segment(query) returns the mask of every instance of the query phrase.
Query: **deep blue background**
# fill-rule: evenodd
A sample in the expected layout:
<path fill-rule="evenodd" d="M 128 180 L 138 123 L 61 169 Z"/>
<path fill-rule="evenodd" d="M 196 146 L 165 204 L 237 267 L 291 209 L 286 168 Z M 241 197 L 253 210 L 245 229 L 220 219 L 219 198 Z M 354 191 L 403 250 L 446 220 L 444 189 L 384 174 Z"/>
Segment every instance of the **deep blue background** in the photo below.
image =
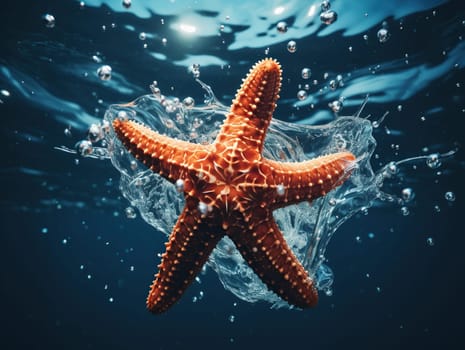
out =
<path fill-rule="evenodd" d="M 0 104 L 2 161 L 1 170 L 1 277 L 2 325 L 0 329 L 0 346 L 5 349 L 107 349 L 264 348 L 360 349 L 383 348 L 459 349 L 465 347 L 465 238 L 462 216 L 464 212 L 464 157 L 461 149 L 452 160 L 445 161 L 440 175 L 420 164 L 418 170 L 405 173 L 406 183 L 414 187 L 417 195 L 409 216 L 403 217 L 396 206 L 369 209 L 369 215 L 358 215 L 346 223 L 333 238 L 326 253 L 336 276 L 333 297 L 322 295 L 318 307 L 308 311 L 270 310 L 267 303 L 250 304 L 240 301 L 224 289 L 211 269 L 199 284 L 194 284 L 179 303 L 164 315 L 154 316 L 145 310 L 146 293 L 165 239 L 140 219 L 129 220 L 122 214 L 127 204 L 120 196 L 117 186 L 118 174 L 108 163 L 84 158 L 75 166 L 73 156 L 53 149 L 57 145 L 73 143 L 84 136 L 84 130 L 76 130 L 73 140 L 63 136 L 65 124 L 54 119 L 50 111 L 18 93 L 13 94 Z M 77 1 L 18 1 L 2 6 L 0 17 L 1 42 L 0 64 L 20 71 L 65 100 L 73 101 L 90 114 L 101 117 L 105 109 L 92 98 L 91 91 L 103 99 L 105 104 L 127 101 L 127 96 L 106 90 L 94 81 L 75 81 L 56 67 L 87 60 L 97 50 L 105 53 L 114 68 L 140 88 L 132 97 L 146 93 L 154 74 L 162 87 L 175 83 L 177 95 L 183 96 L 199 90 L 192 81 L 180 83 L 185 77 L 185 68 L 162 63 L 155 67 L 136 41 L 122 30 L 111 40 L 97 29 L 101 23 L 124 21 L 142 27 L 145 22 L 129 14 L 116 14 L 104 7 L 79 10 Z M 388 127 L 404 131 L 403 138 L 392 140 L 380 130 L 375 130 L 381 162 L 418 154 L 426 144 L 439 151 L 447 151 L 463 143 L 464 121 L 464 69 L 452 70 L 403 103 L 402 113 L 389 116 Z M 321 64 L 313 69 L 339 71 L 349 70 L 402 56 L 407 46 L 409 52 L 423 52 L 426 65 L 439 60 L 443 49 L 452 47 L 458 34 L 465 35 L 464 29 L 456 29 L 465 18 L 465 10 L 460 1 L 451 1 L 439 7 L 434 22 L 422 21 L 431 11 L 414 14 L 403 20 L 408 30 L 393 30 L 393 40 L 375 49 L 354 46 L 356 55 L 348 55 L 347 39 L 339 33 L 313 40 L 324 55 L 314 60 Z M 231 54 L 230 61 L 246 63 L 233 69 L 228 82 L 213 68 L 202 72 L 202 79 L 212 85 L 217 95 L 231 97 L 247 67 L 263 55 L 263 50 L 243 49 Z M 288 76 L 298 75 L 300 65 L 296 61 L 315 51 L 300 45 L 299 56 L 291 57 L 285 52 L 275 52 Z M 368 104 L 366 112 L 376 115 L 395 109 L 396 104 Z M 44 27 L 40 16 L 51 11 L 60 21 L 53 30 Z M 444 109 L 419 126 L 418 117 L 422 112 L 440 105 Z M 215 50 L 207 38 L 191 50 L 198 53 Z M 284 83 L 283 98 L 295 97 L 295 89 Z M 62 43 L 57 49 L 31 45 L 35 42 Z M 443 197 L 448 190 L 455 191 L 456 201 L 448 204 Z M 290 115 L 289 106 L 279 105 L 279 116 Z M 201 289 L 206 297 L 194 304 L 191 300 Z M 400 155 L 395 155 L 390 143 L 401 143 Z M 2 76 L 0 88 L 15 91 Z M 427 237 L 434 237 L 434 247 L 426 243 Z M 439 214 L 432 209 L 435 203 L 442 207 Z M 41 173 L 29 173 L 23 168 L 36 169 Z M 44 56 L 53 57 L 54 63 L 48 63 Z M 356 242 L 355 236 L 362 236 L 362 244 Z M 368 232 L 376 233 L 372 240 L 367 237 Z M 170 47 L 179 50 L 180 42 Z"/>

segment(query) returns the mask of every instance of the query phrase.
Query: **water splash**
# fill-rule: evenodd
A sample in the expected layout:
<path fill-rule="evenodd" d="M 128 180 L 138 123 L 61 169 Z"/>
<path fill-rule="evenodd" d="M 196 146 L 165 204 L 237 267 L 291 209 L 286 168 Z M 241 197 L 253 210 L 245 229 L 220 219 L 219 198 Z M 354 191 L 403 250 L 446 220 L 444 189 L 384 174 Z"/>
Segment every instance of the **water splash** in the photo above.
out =
<path fill-rule="evenodd" d="M 341 186 L 311 203 L 303 203 L 276 210 L 274 216 L 290 247 L 316 282 L 317 287 L 330 295 L 333 276 L 331 269 L 325 264 L 325 251 L 331 237 L 341 225 L 357 212 L 366 210 L 377 200 L 403 204 L 402 198 L 383 192 L 382 187 L 385 179 L 390 179 L 398 175 L 401 164 L 419 161 L 427 162 L 430 156 L 421 156 L 387 164 L 375 172 L 370 163 L 376 144 L 373 134 L 373 123 L 360 116 L 361 110 L 354 116 L 339 117 L 330 123 L 318 126 L 297 125 L 273 119 L 265 141 L 264 156 L 274 160 L 299 162 L 321 155 L 349 149 L 357 158 L 357 165 L 349 179 Z M 125 149 L 109 126 L 115 118 L 127 118 L 136 120 L 165 135 L 194 143 L 208 144 L 214 141 L 229 108 L 220 103 L 209 86 L 198 80 L 206 93 L 204 106 L 182 103 L 178 98 L 169 98 L 161 94 L 160 89 L 152 90 L 153 94 L 143 96 L 128 104 L 110 106 L 101 124 L 103 139 L 97 139 L 94 145 L 81 155 L 101 159 L 109 159 L 121 175 L 120 190 L 131 206 L 138 209 L 143 219 L 157 230 L 169 235 L 184 205 L 184 199 L 176 187 L 141 164 Z M 220 242 L 207 263 L 216 271 L 225 288 L 249 303 L 263 300 L 273 303 L 274 307 L 290 306 L 266 288 L 246 263 L 231 241 L 226 236 Z M 96 132 L 96 126 L 91 125 L 89 141 Z M 434 154 L 441 159 L 454 153 L 450 152 L 444 155 Z M 63 151 L 74 152 L 69 149 L 61 147 Z"/>

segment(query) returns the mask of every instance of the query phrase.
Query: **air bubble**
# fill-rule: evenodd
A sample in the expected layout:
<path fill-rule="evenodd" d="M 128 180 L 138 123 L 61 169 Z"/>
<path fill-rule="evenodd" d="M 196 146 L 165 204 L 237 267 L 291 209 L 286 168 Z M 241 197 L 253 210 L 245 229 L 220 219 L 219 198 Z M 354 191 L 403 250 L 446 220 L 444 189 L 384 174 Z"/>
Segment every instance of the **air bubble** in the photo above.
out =
<path fill-rule="evenodd" d="M 192 74 L 194 78 L 199 78 L 200 76 L 200 65 L 196 63 L 193 63 L 188 69 L 188 71 Z"/>
<path fill-rule="evenodd" d="M 452 202 L 454 202 L 456 198 L 454 193 L 450 191 L 449 191 L 445 193 L 444 197 L 447 201 Z"/>
<path fill-rule="evenodd" d="M 128 116 L 127 112 L 125 111 L 119 111 L 117 115 L 118 120 L 123 121 L 127 121 L 129 119 Z"/>
<path fill-rule="evenodd" d="M 122 5 L 126 8 L 130 8 L 132 3 L 132 1 L 130 0 L 122 0 Z"/>
<path fill-rule="evenodd" d="M 134 208 L 130 206 L 126 208 L 125 209 L 125 214 L 128 219 L 135 219 L 137 216 L 137 214 Z"/>
<path fill-rule="evenodd" d="M 296 46 L 296 42 L 292 40 L 287 43 L 287 50 L 291 53 L 292 53 L 296 52 L 297 48 Z"/>
<path fill-rule="evenodd" d="M 390 35 L 387 29 L 386 28 L 382 28 L 378 30 L 377 35 L 378 40 L 380 43 L 384 43 L 389 39 Z"/>
<path fill-rule="evenodd" d="M 390 162 L 387 167 L 386 169 L 389 175 L 396 175 L 398 172 L 398 168 L 396 163 L 394 162 Z"/>
<path fill-rule="evenodd" d="M 145 32 L 141 32 L 139 35 L 139 39 L 143 41 L 146 40 L 147 36 Z"/>
<path fill-rule="evenodd" d="M 333 23 L 337 20 L 338 16 L 336 12 L 332 10 L 327 10 L 329 11 L 325 11 L 320 14 L 320 18 L 321 22 L 327 25 L 329 25 Z"/>
<path fill-rule="evenodd" d="M 307 92 L 304 90 L 299 90 L 297 94 L 297 98 L 301 101 L 305 100 L 308 96 Z"/>
<path fill-rule="evenodd" d="M 402 198 L 404 202 L 410 202 L 415 196 L 415 194 L 411 188 L 404 188 L 401 193 Z"/>
<path fill-rule="evenodd" d="M 434 239 L 432 237 L 428 237 L 426 240 L 428 246 L 434 246 Z"/>
<path fill-rule="evenodd" d="M 278 31 L 278 32 L 282 33 L 286 33 L 288 29 L 287 23 L 283 21 L 279 22 L 278 22 L 276 27 Z"/>
<path fill-rule="evenodd" d="M 100 126 L 102 131 L 102 132 L 107 133 L 109 133 L 110 129 L 110 125 L 109 121 L 104 119 L 104 121 L 103 119 Z"/>
<path fill-rule="evenodd" d="M 309 79 L 311 76 L 311 72 L 310 68 L 303 68 L 301 72 L 301 75 L 303 79 Z"/>
<path fill-rule="evenodd" d="M 48 13 L 43 16 L 44 23 L 45 21 L 45 26 L 48 28 L 53 28 L 55 25 L 55 18 L 52 14 L 48 14 Z"/>
<path fill-rule="evenodd" d="M 209 206 L 204 202 L 199 202 L 198 206 L 198 210 L 199 210 L 201 214 L 205 215 L 207 214 L 209 210 Z"/>
<path fill-rule="evenodd" d="M 185 185 L 184 180 L 180 179 L 178 179 L 177 181 L 176 179 L 175 186 L 177 191 L 179 192 L 183 192 L 185 187 Z"/>
<path fill-rule="evenodd" d="M 321 5 L 321 9 L 322 11 L 326 11 L 330 10 L 331 5 L 329 0 L 325 0 L 323 1 L 322 1 Z"/>
<path fill-rule="evenodd" d="M 276 191 L 279 196 L 283 196 L 285 193 L 285 186 L 283 184 L 279 184 L 276 188 Z"/>
<path fill-rule="evenodd" d="M 154 96 L 160 99 L 161 97 L 161 91 L 159 87 L 157 85 L 157 81 L 153 81 L 152 84 L 149 85 L 151 91 Z"/>
<path fill-rule="evenodd" d="M 410 213 L 409 208 L 405 206 L 401 207 L 401 212 L 403 216 L 408 216 Z"/>
<path fill-rule="evenodd" d="M 234 321 L 235 323 L 235 316 L 234 315 L 230 315 L 228 318 L 229 322 L 233 323 Z"/>
<path fill-rule="evenodd" d="M 183 102 L 184 107 L 189 108 L 193 108 L 195 104 L 195 100 L 191 97 L 186 97 L 185 99 L 184 97 L 182 104 Z"/>
<path fill-rule="evenodd" d="M 335 80 L 331 80 L 329 83 L 329 86 L 331 90 L 336 90 L 338 86 L 337 82 Z"/>
<path fill-rule="evenodd" d="M 112 71 L 112 70 L 111 66 L 107 65 L 104 65 L 97 69 L 97 74 L 100 79 L 105 81 L 111 79 Z"/>
<path fill-rule="evenodd" d="M 80 140 L 75 146 L 77 152 L 80 156 L 84 157 L 88 156 L 93 153 L 93 148 L 92 143 L 88 140 Z"/>
<path fill-rule="evenodd" d="M 98 55 L 94 55 L 93 54 L 92 59 L 95 63 L 101 63 L 102 61 L 102 60 Z"/>
<path fill-rule="evenodd" d="M 342 110 L 343 106 L 343 103 L 341 99 L 333 101 L 328 104 L 331 109 L 334 113 L 338 113 Z"/>
<path fill-rule="evenodd" d="M 426 162 L 427 166 L 433 169 L 439 168 L 441 165 L 439 154 L 435 153 L 431 154 L 427 157 Z"/>
<path fill-rule="evenodd" d="M 93 123 L 95 124 L 91 124 L 88 131 L 88 139 L 93 143 L 97 142 L 103 139 L 104 135 L 100 125 Z"/>

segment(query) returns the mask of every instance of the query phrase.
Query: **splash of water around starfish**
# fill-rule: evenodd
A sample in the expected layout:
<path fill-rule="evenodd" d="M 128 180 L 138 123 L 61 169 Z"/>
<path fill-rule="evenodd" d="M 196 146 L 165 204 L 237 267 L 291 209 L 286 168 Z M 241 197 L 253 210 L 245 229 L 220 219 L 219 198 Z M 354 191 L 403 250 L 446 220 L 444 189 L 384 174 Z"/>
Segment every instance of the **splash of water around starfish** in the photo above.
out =
<path fill-rule="evenodd" d="M 308 266 L 304 266 L 310 271 L 310 276 L 313 277 L 320 265 L 323 258 L 323 254 L 327 241 L 321 234 L 321 230 L 315 226 L 312 230 L 318 234 L 312 238 L 300 235 L 299 239 L 293 239 L 293 229 L 286 223 L 299 221 L 306 224 L 315 225 L 321 225 L 323 221 L 309 222 L 303 218 L 306 216 L 299 217 L 303 211 L 302 208 L 295 208 L 294 212 L 287 211 L 283 210 L 284 216 L 277 213 L 274 216 L 279 224 L 281 220 L 281 226 L 290 237 L 286 237 L 292 249 L 296 255 L 300 255 L 296 252 L 304 252 L 305 256 L 299 260 Z M 286 139 L 285 135 L 280 135 L 280 132 L 279 132 L 269 134 L 272 136 L 267 138 L 266 143 L 269 145 L 265 147 L 264 155 L 268 158 L 280 161 L 304 161 L 308 156 L 302 148 L 300 147 L 299 142 L 294 142 L 295 138 Z M 330 129 L 335 130 L 339 129 L 339 133 L 329 135 L 323 131 L 321 135 L 314 135 L 309 128 L 302 134 L 300 136 L 303 141 L 309 138 L 315 139 L 310 144 L 318 145 L 322 140 L 321 136 L 327 134 L 327 139 L 322 142 L 326 143 L 326 151 L 322 153 L 335 153 L 349 149 L 349 147 L 359 143 L 360 140 L 348 140 L 347 136 L 350 132 L 345 125 L 349 120 L 351 118 L 343 118 L 339 120 L 339 125 Z M 120 121 L 129 119 L 143 122 L 137 115 L 138 113 L 134 113 L 134 106 L 144 104 L 143 108 L 146 112 L 146 100 L 139 100 L 134 103 L 124 106 L 119 106 L 123 108 L 118 110 L 113 114 L 117 117 L 113 117 L 111 112 L 107 113 L 107 120 L 113 123 L 117 129 L 124 127 L 126 128 Z M 220 275 L 226 275 L 221 273 L 221 268 L 226 265 L 220 261 L 225 259 L 225 257 L 234 261 L 240 262 L 240 255 L 235 254 L 231 241 L 227 239 L 223 239 L 219 246 L 218 252 L 215 252 L 211 260 L 213 265 L 219 273 Z M 191 132 L 181 135 L 172 135 L 166 130 L 162 133 L 169 136 L 173 136 L 178 139 L 185 140 L 187 135 L 189 135 L 188 142 L 199 135 L 196 130 L 200 128 L 202 125 L 203 120 L 200 120 L 194 117 L 192 120 L 187 119 L 178 113 L 177 118 L 178 124 L 185 126 L 188 124 L 192 123 L 188 129 Z M 145 141 L 135 141 L 134 146 L 129 146 L 128 141 L 132 143 L 136 136 L 129 136 L 133 127 L 129 125 L 127 131 L 117 131 L 122 134 L 118 137 L 128 138 L 124 145 L 130 149 L 132 154 L 137 151 L 133 148 L 137 143 L 142 142 L 140 145 L 144 144 Z M 140 177 L 136 179 L 136 186 L 142 187 L 146 184 L 152 185 L 157 182 L 158 176 L 153 176 L 153 173 L 148 173 L 144 172 L 144 180 Z M 174 212 L 177 213 L 181 207 L 179 200 L 176 200 L 176 195 L 172 193 L 171 199 L 163 198 L 162 202 L 158 202 L 155 207 L 163 206 L 165 213 L 174 211 L 166 211 L 166 206 L 169 203 L 178 203 L 178 205 Z M 217 136 L 215 131 L 208 133 L 199 133 L 203 139 L 197 143 L 209 144 Z M 155 219 L 157 221 L 164 220 L 165 216 L 160 216 L 152 215 L 150 208 L 149 211 L 140 210 L 142 214 L 146 219 L 148 221 L 152 221 Z M 132 204 L 138 207 L 141 206 L 137 204 L 151 203 L 149 205 L 153 210 L 153 203 L 147 200 L 148 197 L 143 194 L 142 195 L 137 202 L 137 198 L 132 197 Z M 167 129 L 176 130 L 178 125 L 174 123 L 165 121 L 165 125 Z M 294 129 L 294 131 L 301 130 L 303 129 L 301 127 L 297 128 L 290 124 L 280 123 L 287 126 L 288 131 Z M 160 125 L 153 125 L 149 122 L 144 124 L 151 128 L 160 132 Z M 339 223 L 333 220 L 330 230 L 327 230 L 328 232 L 332 230 L 332 232 L 340 225 L 341 221 Z M 334 209 L 338 207 L 335 203 L 335 198 L 329 198 L 330 206 Z M 367 154 L 358 152 L 361 161 L 368 159 Z M 365 123 L 358 123 L 369 130 L 370 130 L 371 124 L 365 120 Z M 184 183 L 178 183 L 176 180 L 176 188 L 184 190 Z M 121 167 L 121 162 L 112 158 L 119 169 L 123 169 L 125 166 Z M 317 150 L 313 150 L 312 158 L 321 155 Z M 172 106 L 167 106 L 165 101 L 161 101 L 165 106 L 165 110 L 170 110 Z M 332 213 L 332 208 L 327 208 L 324 212 Z M 311 219 L 318 219 L 319 215 L 311 215 Z M 249 271 L 242 271 L 247 273 L 249 278 L 253 278 Z M 162 225 L 159 223 L 155 225 L 159 230 Z M 286 189 L 283 185 L 281 192 L 285 193 Z M 205 216 L 208 211 L 206 206 L 204 211 Z M 368 138 L 371 142 L 372 145 L 374 145 L 373 139 Z M 280 190 L 278 185 L 277 189 L 278 197 Z M 222 278 L 223 284 L 228 278 Z M 113 144 L 113 140 L 109 140 L 109 144 Z M 307 208 L 307 213 L 312 211 L 311 209 Z M 335 191 L 332 191 L 330 196 L 332 197 Z M 219 122 L 215 122 L 214 125 L 218 126 Z M 135 167 L 131 166 L 131 170 L 135 170 Z M 131 157 L 127 157 L 126 161 L 131 159 Z M 268 64 L 265 61 L 262 65 Z M 160 100 L 160 95 L 156 97 Z M 285 150 L 287 150 L 289 154 L 286 154 Z M 360 134 L 359 130 L 355 133 Z M 164 182 L 159 183 L 163 186 Z M 298 214 L 289 214 L 295 212 Z M 330 234 L 327 235 L 329 240 Z M 272 144 L 272 148 L 268 146 Z M 133 161 L 129 161 L 133 165 Z M 314 258 L 318 255 L 318 259 Z M 215 262 L 219 262 L 219 264 L 215 264 Z M 321 130 L 318 131 L 320 134 Z M 241 274 L 243 277 L 244 273 Z"/>

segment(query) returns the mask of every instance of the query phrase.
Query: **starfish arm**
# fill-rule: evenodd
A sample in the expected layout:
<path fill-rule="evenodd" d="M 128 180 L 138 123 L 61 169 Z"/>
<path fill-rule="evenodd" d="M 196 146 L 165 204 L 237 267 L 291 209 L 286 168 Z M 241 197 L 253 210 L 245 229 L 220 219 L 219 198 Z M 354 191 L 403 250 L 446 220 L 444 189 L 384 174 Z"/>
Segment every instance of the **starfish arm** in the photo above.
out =
<path fill-rule="evenodd" d="M 248 223 L 244 221 L 235 223 L 228 231 L 227 234 L 233 241 L 245 260 L 248 264 L 267 286 L 271 290 L 283 299 L 289 303 L 300 308 L 307 308 L 316 305 L 318 298 L 318 294 L 313 282 L 306 271 L 287 244 L 282 235 L 270 212 L 266 212 L 260 221 L 255 213 L 266 210 L 257 207 L 254 211 L 254 221 Z"/>
<path fill-rule="evenodd" d="M 154 313 L 163 313 L 181 298 L 184 292 L 204 265 L 212 251 L 224 234 L 219 225 L 214 220 L 206 219 L 202 216 L 196 207 L 191 208 L 197 202 L 193 199 L 186 199 L 186 206 L 179 218 L 166 245 L 166 251 L 162 256 L 162 260 L 159 266 L 159 271 L 156 275 L 147 298 L 147 308 Z M 188 202 L 193 203 L 190 206 Z"/>
<path fill-rule="evenodd" d="M 272 208 L 275 209 L 287 205 L 295 204 L 306 200 L 311 201 L 326 194 L 343 183 L 349 176 L 355 165 L 355 156 L 349 152 L 340 152 L 316 158 L 308 161 L 296 163 L 284 163 L 268 160 L 265 161 L 269 174 L 270 183 L 268 184 L 271 191 L 267 191 L 268 201 L 272 203 Z"/>
<path fill-rule="evenodd" d="M 155 172 L 172 182 L 185 177 L 190 170 L 197 170 L 193 168 L 197 160 L 201 160 L 209 156 L 208 147 L 202 145 L 190 143 L 186 141 L 178 140 L 162 135 L 141 124 L 134 121 L 123 121 L 115 118 L 113 125 L 116 135 L 133 156 Z"/>
<path fill-rule="evenodd" d="M 215 144 L 220 148 L 229 143 L 243 143 L 249 149 L 256 151 L 257 155 L 261 153 L 267 129 L 276 105 L 281 84 L 281 68 L 278 62 L 272 59 L 265 59 L 260 61 L 252 67 L 233 101 L 230 112 L 227 117 L 216 140 Z"/>

